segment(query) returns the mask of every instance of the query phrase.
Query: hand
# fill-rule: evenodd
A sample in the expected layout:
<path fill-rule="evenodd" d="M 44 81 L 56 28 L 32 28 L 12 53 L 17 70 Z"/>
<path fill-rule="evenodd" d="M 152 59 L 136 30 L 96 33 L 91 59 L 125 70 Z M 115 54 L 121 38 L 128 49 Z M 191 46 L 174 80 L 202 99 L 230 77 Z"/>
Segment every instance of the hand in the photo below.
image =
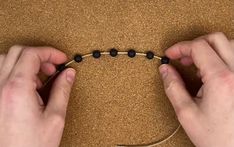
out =
<path fill-rule="evenodd" d="M 163 79 L 165 91 L 175 110 L 179 121 L 192 142 L 198 147 L 234 147 L 234 40 L 228 40 L 226 36 L 222 33 L 214 33 L 212 34 L 200 37 L 192 41 L 186 41 L 178 43 L 166 50 L 165 54 L 172 59 L 180 59 L 180 62 L 184 65 L 189 65 L 194 64 L 197 68 L 203 84 L 195 97 L 191 96 L 186 89 L 183 80 L 175 69 L 169 65 L 161 65 L 159 69 Z"/>
<path fill-rule="evenodd" d="M 67 105 L 72 84 L 74 80 L 75 72 L 72 68 L 67 69 L 60 74 L 55 81 L 51 91 L 48 103 L 45 107 L 42 100 L 37 91 L 42 85 L 42 84 L 38 76 L 40 70 L 47 75 L 52 75 L 55 71 L 55 65 L 63 63 L 68 59 L 65 54 L 53 48 L 45 47 L 35 47 L 13 46 L 10 49 L 7 55 L 0 55 L 0 147 L 58 147 L 60 142 L 63 131 Z"/>

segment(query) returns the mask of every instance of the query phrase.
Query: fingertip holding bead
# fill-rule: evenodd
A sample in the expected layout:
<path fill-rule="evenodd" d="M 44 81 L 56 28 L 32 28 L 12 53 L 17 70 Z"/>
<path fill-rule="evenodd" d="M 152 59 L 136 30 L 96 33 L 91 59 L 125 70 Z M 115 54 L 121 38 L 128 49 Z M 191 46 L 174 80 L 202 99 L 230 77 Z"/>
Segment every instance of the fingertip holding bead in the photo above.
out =
<path fill-rule="evenodd" d="M 78 54 L 74 56 L 74 61 L 78 63 L 82 61 L 83 59 L 81 55 Z"/>
<path fill-rule="evenodd" d="M 169 64 L 170 60 L 168 57 L 164 56 L 161 58 L 161 64 Z"/>
<path fill-rule="evenodd" d="M 135 57 L 136 55 L 136 51 L 132 49 L 131 48 L 128 52 L 128 56 L 131 58 Z"/>
<path fill-rule="evenodd" d="M 110 56 L 115 57 L 118 55 L 118 50 L 114 48 L 113 47 L 110 51 Z"/>
<path fill-rule="evenodd" d="M 101 52 L 98 50 L 94 50 L 92 54 L 94 58 L 100 58 L 101 56 Z"/>
<path fill-rule="evenodd" d="M 154 53 L 152 51 L 148 51 L 146 54 L 146 58 L 151 59 L 155 58 L 154 57 Z"/>

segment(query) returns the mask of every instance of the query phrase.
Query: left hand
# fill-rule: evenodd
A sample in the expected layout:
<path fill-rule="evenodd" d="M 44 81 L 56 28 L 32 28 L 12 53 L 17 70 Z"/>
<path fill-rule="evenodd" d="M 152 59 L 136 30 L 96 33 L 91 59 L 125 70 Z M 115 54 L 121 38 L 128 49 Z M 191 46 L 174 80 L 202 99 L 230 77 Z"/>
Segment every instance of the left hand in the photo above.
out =
<path fill-rule="evenodd" d="M 66 110 L 72 85 L 75 77 L 75 70 L 70 68 L 66 69 L 58 76 L 53 85 L 47 106 L 45 106 L 37 91 L 42 85 L 42 84 L 38 76 L 40 70 L 47 75 L 52 75 L 55 71 L 55 65 L 63 63 L 67 60 L 66 55 L 60 51 L 49 47 L 35 47 L 13 46 L 10 49 L 7 55 L 0 55 L 0 147 L 58 147 L 62 136 L 65 120 Z"/>

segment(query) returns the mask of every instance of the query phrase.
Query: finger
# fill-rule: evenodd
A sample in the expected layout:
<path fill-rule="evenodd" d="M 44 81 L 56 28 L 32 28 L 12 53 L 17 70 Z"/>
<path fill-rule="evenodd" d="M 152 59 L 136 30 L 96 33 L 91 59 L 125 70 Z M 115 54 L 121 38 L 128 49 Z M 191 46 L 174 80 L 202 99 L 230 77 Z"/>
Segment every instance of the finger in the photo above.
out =
<path fill-rule="evenodd" d="M 42 63 L 41 68 L 42 73 L 43 73 L 49 76 L 53 74 L 56 70 L 55 66 L 53 65 L 55 64 L 49 63 L 45 62 L 47 63 Z"/>
<path fill-rule="evenodd" d="M 172 66 L 164 64 L 166 65 L 160 65 L 159 69 L 162 76 L 162 78 L 164 85 L 165 92 L 173 106 L 179 120 L 182 121 L 181 119 L 184 119 L 184 117 L 189 117 L 183 115 L 188 113 L 192 116 L 195 110 L 196 112 L 197 107 L 195 103 L 190 95 L 186 89 L 184 83 L 182 79 L 178 73 Z"/>
<path fill-rule="evenodd" d="M 19 45 L 15 45 L 13 46 L 9 49 L 9 50 L 7 54 L 4 58 L 5 58 L 4 62 L 2 63 L 1 74 L 1 78 L 4 79 L 8 77 L 12 70 L 18 60 L 19 56 L 20 56 L 22 51 L 24 47 Z"/>
<path fill-rule="evenodd" d="M 43 63 L 60 64 L 65 62 L 67 58 L 65 54 L 62 52 L 53 48 L 47 47 L 37 47 L 35 48 L 29 47 L 25 49 L 24 49 L 19 59 L 12 72 L 11 78 L 13 79 L 20 76 L 22 78 L 26 81 L 34 81 L 31 79 L 35 79 L 35 75 L 36 77 L 38 73 L 42 64 Z M 24 86 L 30 86 L 28 85 L 21 85 Z"/>
<path fill-rule="evenodd" d="M 71 68 L 67 68 L 69 69 L 64 70 L 57 78 L 54 83 L 52 87 L 51 92 L 48 103 L 46 108 L 45 113 L 50 116 L 53 115 L 57 115 L 63 118 L 65 118 L 68 101 L 70 96 L 71 88 L 73 84 L 75 77 L 75 70 Z"/>
<path fill-rule="evenodd" d="M 5 59 L 6 55 L 4 54 L 0 54 L 0 71 L 3 65 L 3 63 Z"/>
<path fill-rule="evenodd" d="M 201 37 L 206 40 L 217 53 L 229 67 L 233 70 L 234 70 L 234 57 L 233 59 L 234 53 L 234 48 L 232 48 L 232 47 L 229 40 L 223 33 L 219 32 L 211 34 Z"/>
<path fill-rule="evenodd" d="M 200 71 L 202 77 L 202 81 L 204 82 L 209 79 L 211 79 L 218 74 L 228 69 L 224 62 L 222 60 L 205 40 L 199 39 L 192 41 L 186 41 L 178 43 L 166 50 L 166 52 L 165 52 L 168 57 L 172 59 L 180 59 L 184 57 L 191 57 L 194 63 Z"/>

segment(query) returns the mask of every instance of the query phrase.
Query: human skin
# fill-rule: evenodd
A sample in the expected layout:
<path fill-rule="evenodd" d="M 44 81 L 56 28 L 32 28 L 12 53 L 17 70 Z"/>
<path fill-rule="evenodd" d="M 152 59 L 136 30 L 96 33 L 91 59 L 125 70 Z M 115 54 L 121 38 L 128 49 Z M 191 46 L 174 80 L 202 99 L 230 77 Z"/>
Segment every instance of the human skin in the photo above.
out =
<path fill-rule="evenodd" d="M 175 110 L 179 121 L 187 134 L 196 147 L 234 147 L 234 41 L 227 38 L 223 33 L 217 32 L 197 38 L 191 41 L 186 41 L 178 43 L 166 50 L 165 54 L 171 59 L 176 60 L 180 60 L 181 64 L 187 66 L 193 64 L 197 67 L 199 76 L 203 84 L 195 97 L 192 97 L 187 90 L 181 77 L 177 71 L 170 65 L 161 65 L 159 68 L 164 83 L 165 91 Z"/>
<path fill-rule="evenodd" d="M 59 50 L 49 47 L 29 47 L 16 45 L 10 48 L 8 53 L 0 55 L 0 146 L 7 147 L 58 147 L 60 143 L 64 126 L 67 106 L 72 85 L 73 85 L 75 74 L 75 70 L 70 68 L 66 69 L 58 76 L 53 85 L 49 98 L 48 105 L 44 104 L 37 91 L 43 85 L 38 77 L 38 72 L 41 71 L 47 75 L 52 75 L 55 71 L 55 65 L 63 63 L 67 60 L 66 55 Z M 163 64 L 159 67 L 166 93 L 174 108 L 179 121 L 192 142 L 198 147 L 234 147 L 234 141 L 234 73 L 234 41 L 229 39 L 222 33 L 214 33 L 204 36 L 202 36 L 191 41 L 187 41 L 178 43 L 166 50 L 165 54 L 171 59 L 175 60 L 179 59 L 182 65 L 187 66 L 193 64 L 198 68 L 198 74 L 203 83 L 196 97 L 192 97 L 186 89 L 184 82 L 177 71 L 170 65 Z"/>
<path fill-rule="evenodd" d="M 50 75 L 55 72 L 55 65 L 58 64 L 64 63 L 67 59 L 66 55 L 60 51 L 49 47 L 36 47 L 14 46 L 9 49 L 8 54 L 0 56 L 0 147 L 58 147 L 60 142 L 63 131 L 65 121 L 66 109 L 70 92 L 75 76 L 75 72 L 72 68 L 67 69 L 60 74 L 54 83 L 50 94 L 48 104 L 45 106 L 37 91 L 42 85 L 42 84 L 37 75 L 40 70 L 47 75 Z"/>

